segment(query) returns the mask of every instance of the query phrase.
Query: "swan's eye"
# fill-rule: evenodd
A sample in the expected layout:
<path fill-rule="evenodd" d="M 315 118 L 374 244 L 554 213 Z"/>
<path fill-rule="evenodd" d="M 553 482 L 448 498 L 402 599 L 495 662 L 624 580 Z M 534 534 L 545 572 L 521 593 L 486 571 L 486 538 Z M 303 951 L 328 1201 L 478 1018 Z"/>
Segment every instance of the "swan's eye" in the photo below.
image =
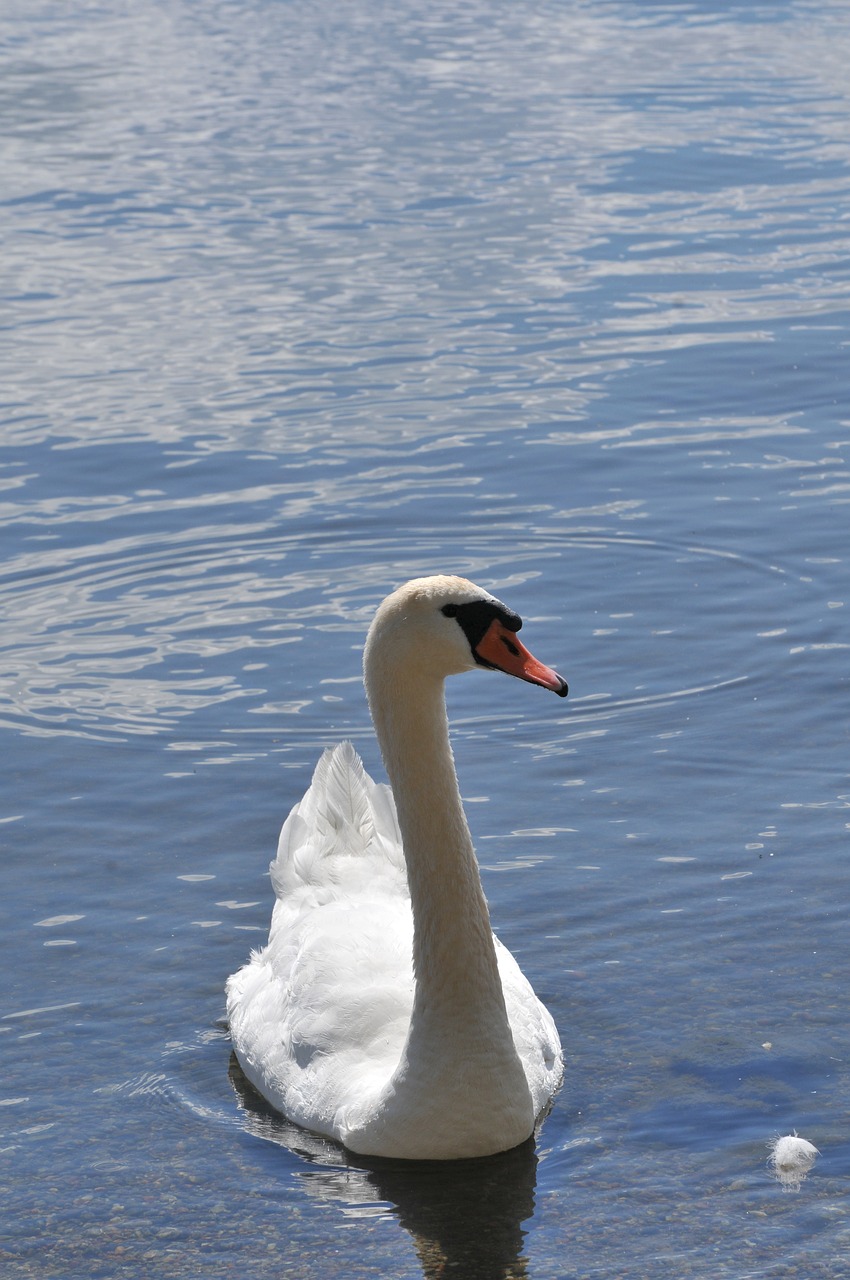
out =
<path fill-rule="evenodd" d="M 451 618 L 458 617 L 459 607 L 457 604 L 450 603 L 443 606 L 441 610 L 444 616 Z"/>

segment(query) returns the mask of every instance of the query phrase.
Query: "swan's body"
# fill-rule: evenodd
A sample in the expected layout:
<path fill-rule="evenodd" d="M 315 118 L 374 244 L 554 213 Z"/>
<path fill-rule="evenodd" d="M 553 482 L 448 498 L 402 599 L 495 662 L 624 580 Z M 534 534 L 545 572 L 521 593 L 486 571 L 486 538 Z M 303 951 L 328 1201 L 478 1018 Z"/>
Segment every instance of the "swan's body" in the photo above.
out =
<path fill-rule="evenodd" d="M 383 601 L 370 630 L 364 660 L 367 694 L 392 789 L 373 783 L 348 743 L 324 753 L 310 788 L 284 824 L 271 878 L 277 895 L 268 942 L 227 984 L 228 1014 L 235 1052 L 248 1079 L 275 1108 L 304 1127 L 335 1138 L 360 1154 L 420 1159 L 448 1159 L 484 1155 L 511 1148 L 528 1138 L 560 1082 L 562 1067 L 557 1029 L 511 955 L 494 937 L 457 785 L 442 690 L 446 675 L 480 666 L 498 667 L 565 695 L 566 683 L 524 650 L 515 636 L 521 621 L 487 593 L 461 578 L 416 579 Z"/>

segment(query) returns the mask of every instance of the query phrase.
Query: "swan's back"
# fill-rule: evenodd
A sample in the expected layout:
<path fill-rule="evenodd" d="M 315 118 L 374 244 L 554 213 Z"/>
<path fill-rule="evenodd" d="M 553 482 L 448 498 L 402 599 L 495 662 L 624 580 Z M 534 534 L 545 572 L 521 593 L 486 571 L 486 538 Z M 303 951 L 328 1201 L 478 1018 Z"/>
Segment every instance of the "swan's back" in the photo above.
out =
<path fill-rule="evenodd" d="M 269 940 L 227 983 L 227 1006 L 232 1040 L 244 1072 L 264 1097 L 295 1122 L 325 1134 L 337 1133 L 337 1112 L 380 1091 L 397 1065 L 408 1029 L 413 996 L 412 929 L 406 873 L 394 802 L 389 788 L 372 781 L 350 743 L 344 743 L 322 754 L 309 789 L 285 821 L 270 872 L 276 895 Z"/>

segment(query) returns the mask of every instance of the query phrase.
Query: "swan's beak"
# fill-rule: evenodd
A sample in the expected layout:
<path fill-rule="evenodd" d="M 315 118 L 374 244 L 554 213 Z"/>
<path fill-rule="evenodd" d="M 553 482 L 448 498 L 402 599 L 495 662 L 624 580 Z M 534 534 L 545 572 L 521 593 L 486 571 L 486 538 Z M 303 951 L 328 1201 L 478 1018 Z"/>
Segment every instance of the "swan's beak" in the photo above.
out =
<path fill-rule="evenodd" d="M 551 690 L 563 697 L 568 695 L 568 683 L 554 670 L 539 662 L 519 641 L 515 632 L 511 631 L 499 619 L 493 619 L 482 638 L 475 648 L 475 657 L 482 664 Z"/>

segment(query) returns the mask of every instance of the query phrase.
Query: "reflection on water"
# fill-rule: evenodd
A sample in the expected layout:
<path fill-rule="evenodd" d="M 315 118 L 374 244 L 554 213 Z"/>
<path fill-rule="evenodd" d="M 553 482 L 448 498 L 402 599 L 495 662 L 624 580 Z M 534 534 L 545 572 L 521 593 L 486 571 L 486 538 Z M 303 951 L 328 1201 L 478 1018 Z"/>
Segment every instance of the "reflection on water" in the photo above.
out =
<path fill-rule="evenodd" d="M 828 323 L 846 310 L 846 229 L 834 213 L 846 203 L 845 79 L 841 49 L 847 18 L 840 4 L 765 6 L 751 22 L 746 7 L 571 5 L 499 12 L 485 2 L 417 11 L 375 3 L 342 22 L 323 5 L 297 17 L 277 5 L 244 0 L 223 16 L 188 8 L 167 16 L 156 6 L 40 27 L 37 58 L 23 40 L 6 67 L 4 172 L 8 311 L 19 355 L 12 369 L 8 439 L 113 443 L 156 439 L 176 460 L 197 465 L 211 449 L 284 450 L 289 458 L 444 437 L 586 422 L 598 407 L 610 417 L 604 386 L 617 374 L 707 345 L 781 375 L 794 363 L 774 347 L 793 320 Z M 759 412 L 785 422 L 800 406 L 759 376 Z M 714 391 L 736 412 L 752 413 L 722 378 Z M 674 361 L 663 379 L 669 393 L 679 373 Z"/>
<path fill-rule="evenodd" d="M 426 1280 L 457 1273 L 473 1280 L 527 1280 L 527 1260 L 521 1255 L 524 1235 L 521 1225 L 533 1215 L 537 1157 L 533 1138 L 508 1153 L 482 1159 L 445 1162 L 417 1162 L 373 1159 L 357 1156 L 331 1142 L 292 1126 L 268 1107 L 245 1079 L 233 1054 L 228 1073 L 249 1132 L 298 1154 L 313 1166 L 298 1176 L 309 1197 L 334 1203 L 349 1220 L 392 1211 L 411 1236 Z"/>

